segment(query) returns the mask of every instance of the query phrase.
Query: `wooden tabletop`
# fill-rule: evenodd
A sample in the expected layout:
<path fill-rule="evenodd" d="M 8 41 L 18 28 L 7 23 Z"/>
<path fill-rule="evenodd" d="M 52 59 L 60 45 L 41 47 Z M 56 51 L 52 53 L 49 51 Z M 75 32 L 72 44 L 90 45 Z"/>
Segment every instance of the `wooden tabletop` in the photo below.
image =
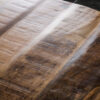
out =
<path fill-rule="evenodd" d="M 81 5 L 75 4 L 70 3 L 62 0 L 11 0 L 6 2 L 0 6 L 0 100 L 100 100 L 100 86 L 99 82 L 100 76 L 100 70 L 99 72 L 100 64 L 99 65 L 100 58 L 100 51 L 99 53 L 100 45 L 100 37 L 100 12 L 90 8 Z"/>

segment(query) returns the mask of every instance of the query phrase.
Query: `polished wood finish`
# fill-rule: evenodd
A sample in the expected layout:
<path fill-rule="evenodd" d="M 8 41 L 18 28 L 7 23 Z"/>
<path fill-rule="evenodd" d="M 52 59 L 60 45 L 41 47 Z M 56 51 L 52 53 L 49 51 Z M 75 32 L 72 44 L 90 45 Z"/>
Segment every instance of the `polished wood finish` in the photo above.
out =
<path fill-rule="evenodd" d="M 86 47 L 85 44 L 88 41 L 95 40 L 95 37 L 99 34 L 100 28 L 100 12 L 84 6 L 69 3 L 62 0 L 20 0 L 18 3 L 18 0 L 13 0 L 5 5 L 1 6 L 0 17 L 0 60 L 0 100 L 34 100 L 39 99 L 47 100 L 51 99 L 58 100 L 66 100 L 67 95 L 63 96 L 64 94 L 60 97 L 61 96 L 56 96 L 55 92 L 54 96 L 50 95 L 52 97 L 48 97 L 49 91 L 52 91 L 52 87 L 56 88 L 55 83 L 59 88 L 60 83 L 62 87 L 65 86 L 65 94 L 67 90 L 65 85 L 67 80 L 66 79 L 64 85 L 55 80 L 58 79 L 62 82 L 64 77 L 65 79 L 66 73 L 62 71 L 65 67 L 78 52 L 81 47 Z M 95 95 L 94 92 L 95 90 L 97 100 L 99 100 L 99 86 L 95 89 L 93 85 L 90 85 L 90 89 L 87 84 L 87 86 L 91 91 L 87 92 L 83 92 L 82 97 L 79 93 L 75 95 L 72 89 L 77 87 L 79 85 L 74 85 L 69 80 L 74 77 L 74 71 L 75 73 L 79 72 L 78 77 L 79 78 L 75 77 L 76 84 L 83 82 L 84 83 L 85 76 L 93 78 L 93 84 L 95 84 L 94 74 L 90 76 L 87 74 L 84 76 L 82 72 L 86 73 L 83 68 L 82 70 L 80 65 L 88 59 L 84 57 L 82 62 L 80 57 L 77 63 L 80 67 L 78 68 L 75 62 L 75 68 L 70 65 L 69 69 L 65 69 L 65 71 L 69 71 L 68 76 L 69 77 L 68 84 L 69 88 L 68 93 L 73 96 L 67 100 L 79 100 L 84 97 L 84 100 L 89 100 L 92 94 Z M 93 63 L 95 59 L 92 60 L 92 56 L 88 53 Z M 94 43 L 98 47 L 96 53 L 99 49 L 99 45 L 97 45 Z M 89 65 L 86 69 L 93 67 Z M 61 73 L 65 73 L 63 77 L 62 77 Z M 99 61 L 99 53 L 97 58 Z M 92 46 L 90 50 L 92 53 Z M 92 69 L 90 71 L 92 74 Z M 50 84 L 53 82 L 55 84 Z M 93 52 L 95 55 L 94 51 Z"/>
<path fill-rule="evenodd" d="M 48 85 L 50 86 L 46 89 L 45 90 L 39 99 L 41 98 L 41 100 L 100 100 L 100 34 L 99 34 L 94 42 L 89 46 L 87 51 L 82 55 L 74 62 L 70 63 L 71 64 L 64 66 L 68 68 L 65 72 L 64 70 L 63 73 L 60 77 L 61 78 L 56 79 L 55 82 L 52 83 L 52 85 Z"/>

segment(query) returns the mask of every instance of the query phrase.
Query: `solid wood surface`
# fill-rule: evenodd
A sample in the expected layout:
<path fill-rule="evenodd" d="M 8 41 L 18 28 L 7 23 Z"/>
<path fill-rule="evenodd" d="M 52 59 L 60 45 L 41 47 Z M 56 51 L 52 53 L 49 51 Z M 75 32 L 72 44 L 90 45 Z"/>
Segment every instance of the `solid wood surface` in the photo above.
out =
<path fill-rule="evenodd" d="M 99 61 L 100 59 L 99 54 L 99 50 L 100 44 L 99 46 L 100 16 L 100 12 L 90 8 L 81 5 L 73 4 L 66 2 L 62 0 L 12 0 L 1 6 L 0 11 L 0 100 L 38 100 L 36 99 L 43 100 L 85 100 L 99 100 L 100 93 L 99 84 L 100 73 L 99 70 Z M 93 44 L 91 44 L 91 47 L 88 47 L 88 51 L 86 53 L 82 53 L 83 56 L 78 58 L 79 59 L 67 68 L 64 72 L 62 71 L 67 63 L 69 63 L 72 58 L 77 54 L 80 48 L 85 46 L 89 40 L 94 40 Z M 95 39 L 96 35 L 98 37 L 96 41 Z M 64 75 L 62 76 L 62 72 Z M 57 78 L 55 77 L 60 76 Z"/>
<path fill-rule="evenodd" d="M 86 52 L 73 63 L 65 67 L 68 67 L 68 70 L 65 71 L 61 76 L 61 77 L 56 80 L 53 84 L 48 87 L 50 88 L 45 89 L 45 90 L 39 99 L 44 100 L 100 100 L 100 34 L 99 34 L 95 41 L 91 44 Z"/>

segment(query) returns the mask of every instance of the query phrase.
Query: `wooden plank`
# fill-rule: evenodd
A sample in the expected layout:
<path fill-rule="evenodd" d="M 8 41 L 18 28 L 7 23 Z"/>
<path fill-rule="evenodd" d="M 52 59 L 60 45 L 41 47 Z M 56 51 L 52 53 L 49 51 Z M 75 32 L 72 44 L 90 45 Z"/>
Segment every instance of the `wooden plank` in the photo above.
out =
<path fill-rule="evenodd" d="M 41 97 L 41 100 L 73 100 L 100 100 L 100 68 L 100 34 L 99 34 L 95 41 L 89 46 L 87 52 L 86 52 L 74 62 L 67 66 L 67 70 L 63 72 L 63 73 L 60 78 L 59 78 L 52 83 L 52 85 L 49 85 L 38 99 L 39 100 L 40 100 Z"/>
<path fill-rule="evenodd" d="M 0 67 L 1 75 L 1 82 L 2 84 L 2 81 L 7 88 L 9 83 L 11 86 L 10 88 L 22 93 L 23 93 L 24 96 L 27 96 L 33 100 L 35 99 L 48 84 L 50 82 L 69 60 L 73 55 L 88 38 L 89 37 L 93 34 L 95 34 L 96 29 L 95 31 L 94 29 L 98 26 L 100 19 L 99 14 L 100 13 L 94 10 L 83 6 L 75 5 L 70 8 L 66 10 L 66 8 L 61 6 L 64 3 L 60 1 L 56 1 L 57 4 L 58 2 L 58 6 L 53 4 L 54 1 L 49 1 L 47 1 L 40 7 L 35 11 L 28 16 L 3 35 L 2 36 L 0 40 L 1 45 L 0 48 L 5 49 L 1 51 L 3 51 L 7 48 L 11 53 L 9 57 L 7 54 L 3 55 L 0 59 L 1 63 L 1 69 Z M 69 16 L 70 15 L 69 11 L 73 11 L 69 17 L 64 13 L 67 12 Z M 45 15 L 43 14 L 47 15 L 45 17 L 41 16 L 39 16 L 40 14 Z M 58 24 L 58 21 L 60 18 L 62 19 Z M 48 2 L 50 5 L 50 2 L 51 2 L 51 6 L 48 6 Z M 54 13 L 49 13 L 50 11 L 54 11 Z M 10 48 L 14 45 L 15 48 Z M 56 9 L 57 11 L 60 13 L 56 13 Z M 12 41 L 12 45 L 8 45 L 11 43 Z M 56 16 L 59 14 L 58 18 Z M 60 10 L 57 9 L 60 7 Z M 46 9 L 46 11 L 44 10 L 42 9 Z M 50 25 L 47 27 L 45 26 Z M 66 5 L 65 2 L 64 5 Z M 64 10 L 64 12 L 61 11 Z M 21 30 L 24 29 L 23 31 Z M 4 59 L 6 58 L 7 60 Z"/>
<path fill-rule="evenodd" d="M 44 2 L 29 14 L 20 21 L 14 25 L 6 32 L 0 37 L 0 84 L 2 95 L 0 99 L 11 100 L 12 97 L 16 100 L 35 100 L 38 96 L 44 89 L 56 76 L 59 72 L 77 51 L 85 42 L 90 37 L 94 34 L 99 31 L 99 27 L 98 25 L 100 21 L 100 13 L 97 11 L 83 6 L 77 5 L 72 5 L 69 3 L 59 0 L 47 0 Z M 4 97 L 6 94 L 8 97 Z"/>
<path fill-rule="evenodd" d="M 12 0 L 10 1 L 9 1 L 0 7 L 0 35 L 1 35 L 5 32 L 15 24 L 26 16 L 35 8 L 37 7 L 35 6 L 38 6 L 41 1 L 42 0 L 30 0 L 32 1 L 26 0 L 28 1 L 24 0 Z"/>
<path fill-rule="evenodd" d="M 61 1 L 54 1 L 56 2 L 57 2 L 56 5 L 57 3 L 56 7 L 53 3 L 54 2 L 53 0 L 49 1 L 44 2 L 40 7 L 39 7 L 26 17 L 21 21 L 15 25 L 9 30 L 4 34 L 1 36 L 0 41 L 0 51 L 2 55 L 2 57 L 0 57 L 0 63 L 1 61 L 0 67 L 1 65 L 0 72 L 2 72 L 4 68 L 5 71 L 6 69 L 6 68 L 9 64 L 22 50 L 23 53 L 23 50 L 22 49 L 34 40 L 34 38 L 38 36 L 46 27 L 47 26 L 53 21 L 60 12 L 65 9 L 65 7 L 61 6 L 60 5 L 60 4 L 64 5 L 66 5 L 66 8 L 68 7 L 69 3 L 65 3 L 61 4 L 63 3 Z M 51 16 L 48 11 L 53 12 L 53 13 Z M 46 11 L 43 9 L 47 9 Z M 4 59 L 2 58 L 6 58 L 6 60 Z M 50 6 L 47 5 L 49 4 Z"/>

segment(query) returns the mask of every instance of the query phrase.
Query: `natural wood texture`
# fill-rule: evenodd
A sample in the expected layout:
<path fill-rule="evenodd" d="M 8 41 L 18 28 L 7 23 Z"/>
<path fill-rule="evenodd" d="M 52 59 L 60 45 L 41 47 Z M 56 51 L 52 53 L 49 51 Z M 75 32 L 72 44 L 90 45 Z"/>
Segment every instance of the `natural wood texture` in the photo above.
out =
<path fill-rule="evenodd" d="M 8 3 L 4 3 L 4 5 L 0 7 L 0 35 L 1 35 L 5 32 L 20 20 L 22 19 L 29 13 L 38 6 L 41 0 L 12 0 L 10 1 L 6 2 Z"/>
<path fill-rule="evenodd" d="M 99 35 L 95 41 L 96 42 L 93 42 L 85 54 L 84 54 L 80 57 L 73 63 L 68 66 L 65 66 L 69 68 L 68 70 L 64 72 L 62 76 L 58 79 L 50 86 L 44 91 L 46 92 L 42 94 L 41 100 L 100 100 L 100 33 Z"/>
<path fill-rule="evenodd" d="M 14 2 L 18 2 L 18 5 L 23 4 L 23 6 L 27 9 L 23 12 L 17 9 L 16 8 L 14 13 L 19 14 L 20 17 L 15 18 L 13 19 L 12 17 L 13 22 L 9 22 L 5 20 L 1 20 L 9 23 L 5 23 L 6 27 L 11 26 L 8 28 L 3 28 L 1 27 L 0 46 L 0 91 L 1 95 L 0 96 L 0 100 L 33 100 L 37 99 L 37 98 L 52 80 L 55 80 L 55 78 L 64 67 L 65 64 L 69 62 L 72 57 L 78 52 L 79 48 L 81 48 L 89 38 L 94 35 L 99 33 L 100 29 L 99 30 L 100 16 L 100 12 L 97 11 L 80 5 L 74 5 L 70 3 L 60 0 L 45 0 L 40 2 L 39 4 L 35 3 L 31 3 L 31 6 L 26 3 L 21 3 L 20 4 L 17 0 L 13 0 Z M 9 3 L 5 5 L 8 5 L 3 7 L 1 12 L 7 8 L 4 7 L 8 7 L 10 10 L 12 9 Z M 29 0 L 29 2 L 37 2 L 37 0 Z M 10 20 L 9 16 L 13 14 L 10 14 L 6 16 Z M 85 99 L 86 100 L 90 97 L 86 96 Z M 4 15 L 7 13 L 3 11 Z M 89 95 L 91 96 L 92 90 Z M 23 1 L 27 2 L 26 0 Z M 4 31 L 1 30 L 4 29 Z M 62 100 L 61 97 L 60 100 Z M 98 100 L 98 95 L 97 98 Z"/>
<path fill-rule="evenodd" d="M 68 7 L 68 3 L 63 3 L 59 1 L 60 2 L 55 1 L 56 3 L 57 4 L 56 7 L 53 3 L 54 1 L 52 0 L 51 1 L 47 1 L 45 2 L 39 7 L 26 17 L 15 25 L 9 30 L 1 36 L 0 41 L 0 53 L 1 51 L 0 56 L 1 54 L 0 60 L 1 64 L 0 62 L 1 69 L 0 67 L 0 75 L 4 69 L 5 71 L 7 66 L 8 68 L 9 63 L 14 59 L 15 59 L 17 55 L 20 55 L 23 51 L 24 47 L 28 48 L 26 47 L 31 44 L 31 43 L 35 38 L 36 37 L 41 34 L 41 33 L 46 27 L 47 26 L 54 21 L 54 20 L 61 11 Z M 53 12 L 50 16 L 49 12 Z M 60 6 L 62 3 L 63 6 Z M 65 7 L 63 7 L 65 5 L 67 6 Z M 50 6 L 47 5 L 49 4 Z M 44 10 L 45 9 L 47 10 Z"/>

